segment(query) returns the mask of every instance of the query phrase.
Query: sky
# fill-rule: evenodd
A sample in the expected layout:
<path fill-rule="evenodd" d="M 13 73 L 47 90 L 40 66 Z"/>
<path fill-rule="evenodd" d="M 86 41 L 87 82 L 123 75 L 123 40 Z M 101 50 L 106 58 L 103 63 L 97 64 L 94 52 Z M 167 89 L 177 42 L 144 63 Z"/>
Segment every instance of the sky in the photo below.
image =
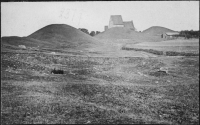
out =
<path fill-rule="evenodd" d="M 109 25 L 109 20 L 111 15 L 121 15 L 124 21 L 132 21 L 137 31 L 142 31 L 151 27 L 152 26 L 160 26 L 168 28 L 176 31 L 187 30 L 199 30 L 199 1 L 94 1 L 82 2 L 77 2 L 1 2 L 1 36 L 27 36 L 44 27 L 51 24 L 66 24 L 76 28 L 85 28 L 89 30 L 89 32 L 94 31 L 104 31 L 104 26 Z"/>

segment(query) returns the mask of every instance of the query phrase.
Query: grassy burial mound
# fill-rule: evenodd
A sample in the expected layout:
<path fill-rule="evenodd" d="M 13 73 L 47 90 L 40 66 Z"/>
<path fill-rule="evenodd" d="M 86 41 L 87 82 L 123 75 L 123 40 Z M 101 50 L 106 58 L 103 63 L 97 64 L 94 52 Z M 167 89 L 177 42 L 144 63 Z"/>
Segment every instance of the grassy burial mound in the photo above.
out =
<path fill-rule="evenodd" d="M 143 33 L 139 32 L 126 28 L 118 27 L 114 27 L 116 28 L 112 28 L 105 31 L 95 36 L 97 38 L 103 40 L 101 39 L 106 40 L 104 39 L 109 40 L 130 40 L 138 42 L 154 42 L 161 41 L 161 37 L 156 36 Z"/>
<path fill-rule="evenodd" d="M 142 35 L 147 37 L 145 38 L 147 38 L 145 42 L 150 42 L 148 41 L 155 42 L 159 42 L 163 41 L 163 37 L 162 39 L 161 36 L 163 33 L 170 32 L 177 32 L 170 29 L 163 27 L 157 26 L 153 26 L 147 29 L 140 33 L 144 34 Z"/>
<path fill-rule="evenodd" d="M 153 26 L 143 31 L 142 33 L 152 35 L 160 35 L 167 32 L 177 32 L 170 29 L 163 27 L 157 26 Z"/>
<path fill-rule="evenodd" d="M 39 30 L 28 36 L 28 38 L 33 38 L 38 40 L 47 41 L 55 45 L 59 48 L 61 47 L 62 48 L 81 49 L 80 50 L 91 47 L 99 43 L 96 39 L 86 34 L 75 28 L 68 25 L 62 24 L 51 24 L 53 25 L 49 25 Z"/>
<path fill-rule="evenodd" d="M 90 36 L 75 28 L 68 25 L 62 24 L 53 24 L 44 27 L 37 31 L 26 37 L 19 37 L 15 36 L 7 37 L 3 37 L 2 40 L 3 45 L 2 48 L 4 49 L 15 50 L 20 48 L 19 46 L 21 45 L 26 47 L 38 47 L 42 49 L 49 48 L 52 50 L 55 49 L 60 49 L 63 51 L 73 50 L 74 51 L 83 51 L 89 49 L 87 48 L 92 48 L 96 46 L 99 46 L 100 43 L 101 42 L 96 39 Z"/>

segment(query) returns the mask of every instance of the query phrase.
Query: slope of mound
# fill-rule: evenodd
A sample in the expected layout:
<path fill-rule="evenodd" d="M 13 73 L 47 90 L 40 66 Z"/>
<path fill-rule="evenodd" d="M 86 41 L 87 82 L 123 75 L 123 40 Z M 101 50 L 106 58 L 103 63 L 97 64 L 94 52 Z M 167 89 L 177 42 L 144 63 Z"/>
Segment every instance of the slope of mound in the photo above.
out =
<path fill-rule="evenodd" d="M 142 33 L 153 35 L 159 35 L 163 33 L 170 32 L 176 32 L 170 29 L 158 26 L 153 26 L 143 31 Z"/>
<path fill-rule="evenodd" d="M 1 43 L 4 45 L 10 45 L 15 46 L 24 45 L 28 47 L 34 47 L 41 46 L 39 47 L 44 46 L 51 46 L 53 45 L 47 42 L 38 40 L 31 38 L 23 37 L 11 36 L 9 37 L 2 37 L 1 39 Z"/>
<path fill-rule="evenodd" d="M 89 47 L 94 44 L 98 43 L 98 40 L 90 36 L 75 28 L 65 24 L 51 24 L 53 25 L 49 25 L 39 30 L 28 36 L 28 38 L 33 38 L 39 40 L 46 41 L 50 43 L 54 44 L 58 47 L 59 46 L 63 48 L 85 48 Z"/>
<path fill-rule="evenodd" d="M 102 39 L 132 39 L 136 38 L 136 35 L 137 37 L 140 33 L 137 32 L 133 30 L 127 28 L 119 27 L 115 27 L 110 29 L 109 29 L 103 32 L 98 34 L 98 35 L 95 36 L 95 38 Z"/>

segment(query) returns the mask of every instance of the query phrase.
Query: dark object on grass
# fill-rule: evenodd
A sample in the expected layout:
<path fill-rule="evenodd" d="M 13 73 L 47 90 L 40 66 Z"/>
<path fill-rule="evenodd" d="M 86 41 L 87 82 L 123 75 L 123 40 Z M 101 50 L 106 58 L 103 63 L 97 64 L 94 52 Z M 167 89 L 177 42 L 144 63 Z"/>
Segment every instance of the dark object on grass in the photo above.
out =
<path fill-rule="evenodd" d="M 161 70 L 154 72 L 150 72 L 149 75 L 153 76 L 160 77 L 168 75 L 166 71 L 162 71 Z"/>
<path fill-rule="evenodd" d="M 64 74 L 64 71 L 62 70 L 57 70 L 54 68 L 51 72 L 51 74 Z"/>

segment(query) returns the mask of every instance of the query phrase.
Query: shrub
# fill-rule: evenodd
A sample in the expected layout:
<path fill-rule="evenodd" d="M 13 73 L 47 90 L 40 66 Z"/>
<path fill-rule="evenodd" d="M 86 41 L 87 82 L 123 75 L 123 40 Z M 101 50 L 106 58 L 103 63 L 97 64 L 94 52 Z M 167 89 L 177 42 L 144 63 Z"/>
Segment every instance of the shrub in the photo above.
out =
<path fill-rule="evenodd" d="M 150 49 L 146 52 L 152 53 L 158 55 L 163 55 L 163 51 L 159 51 Z"/>
<path fill-rule="evenodd" d="M 166 54 L 168 56 L 177 56 L 181 54 L 178 52 L 171 51 L 167 51 Z"/>

